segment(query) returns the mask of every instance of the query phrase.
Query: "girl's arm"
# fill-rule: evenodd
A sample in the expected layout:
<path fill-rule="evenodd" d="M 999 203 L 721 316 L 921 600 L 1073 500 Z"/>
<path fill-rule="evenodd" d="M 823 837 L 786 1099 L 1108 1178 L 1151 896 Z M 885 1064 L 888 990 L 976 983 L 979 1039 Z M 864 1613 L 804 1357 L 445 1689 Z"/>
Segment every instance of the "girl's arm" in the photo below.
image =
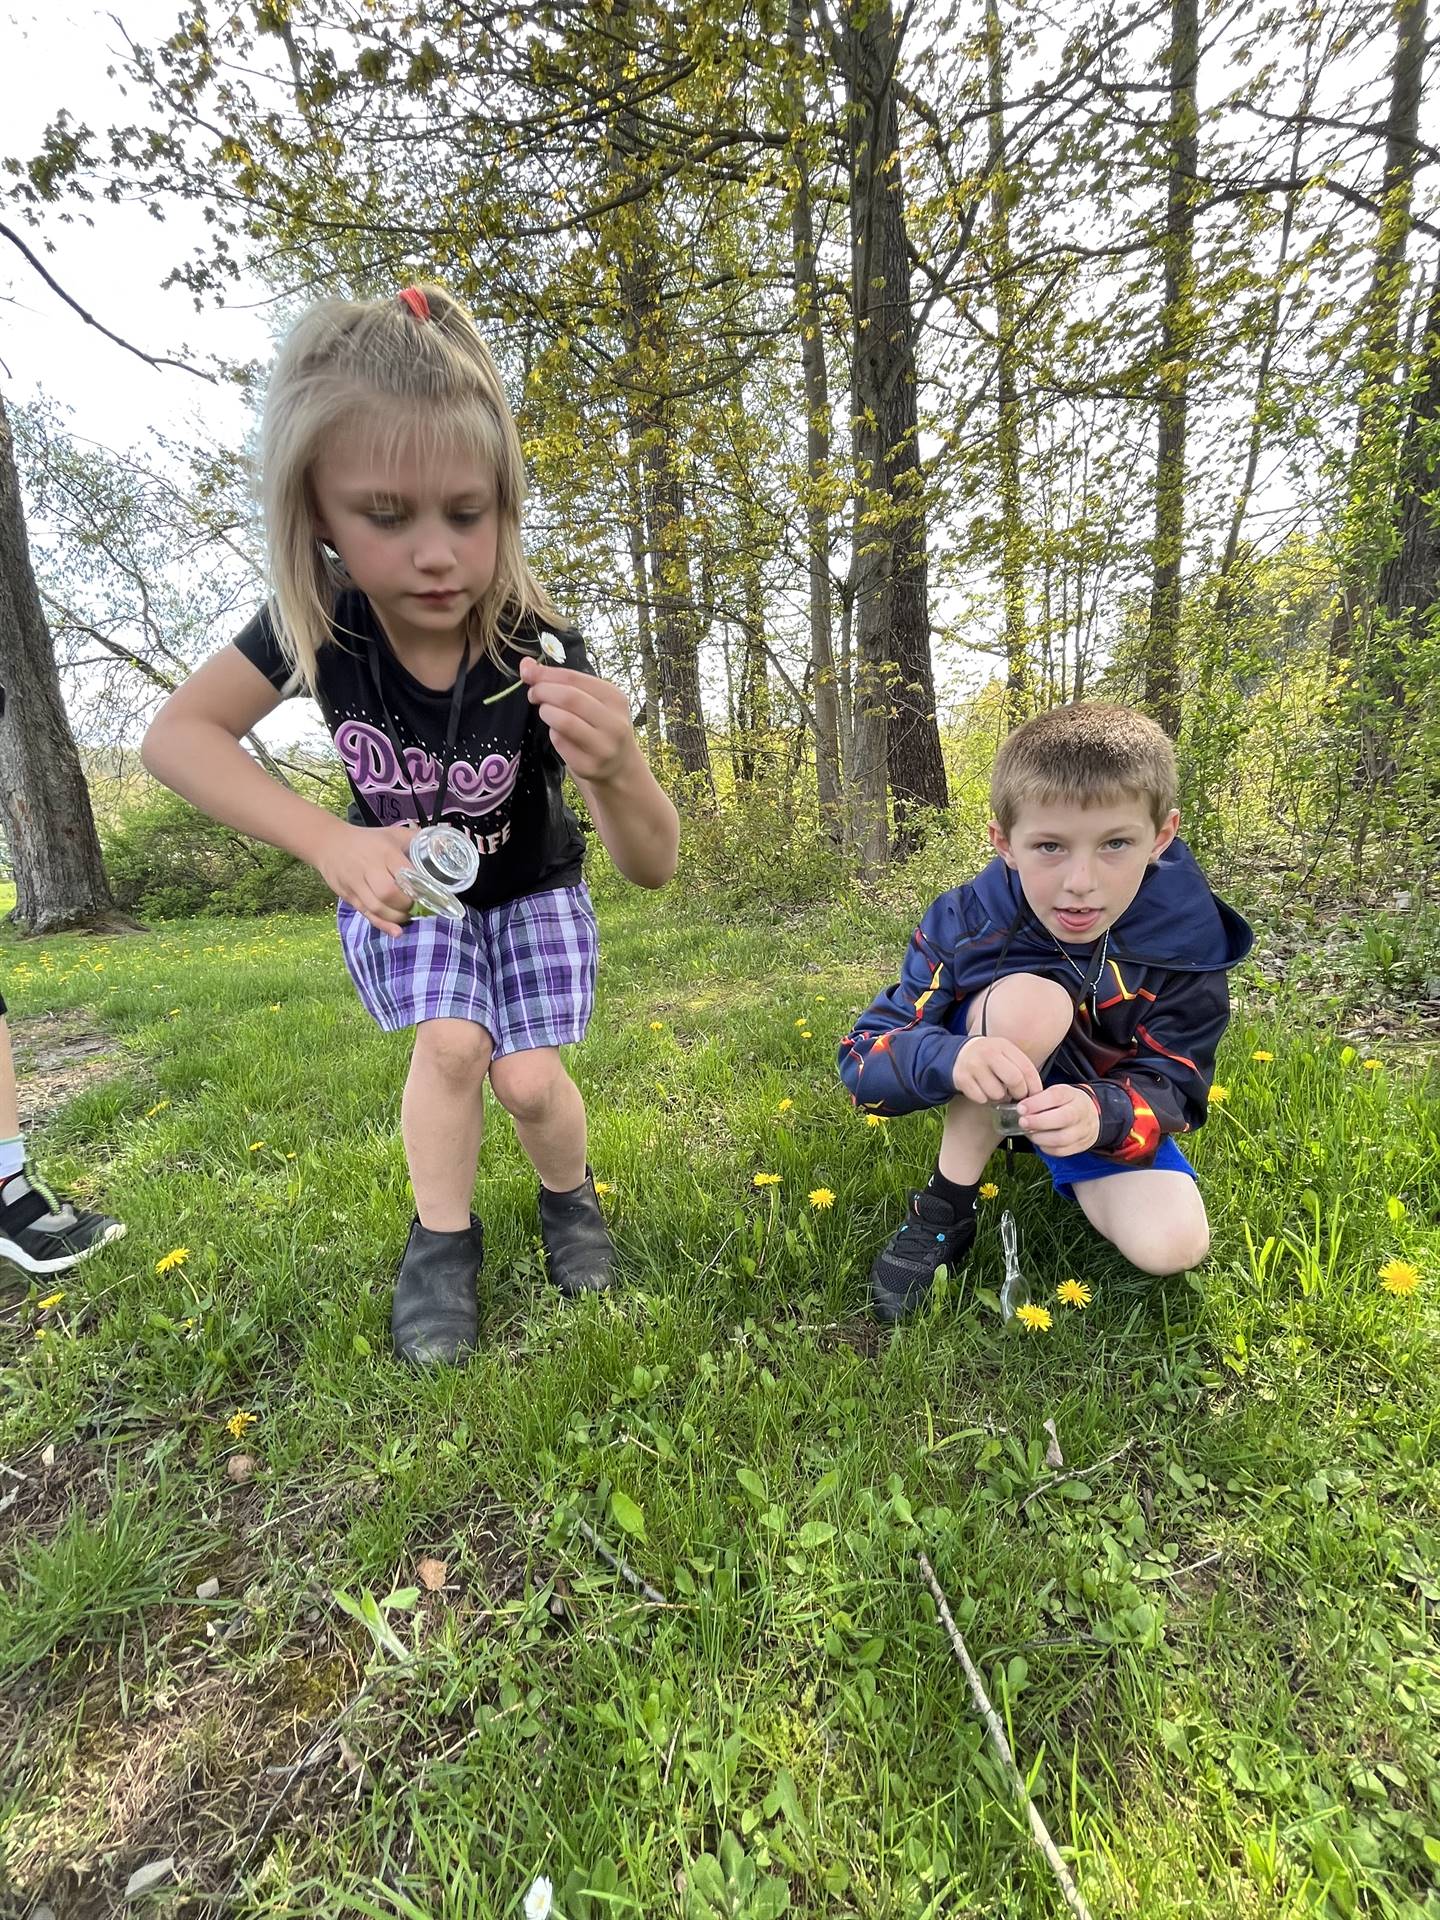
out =
<path fill-rule="evenodd" d="M 217 653 L 169 697 L 149 727 L 141 750 L 148 772 L 208 815 L 241 832 L 275 845 L 316 868 L 330 887 L 384 933 L 400 934 L 413 905 L 395 878 L 414 830 L 411 826 L 371 829 L 352 826 L 271 778 L 240 744 L 241 737 L 278 706 L 282 696 L 256 667 L 232 645 Z"/>
<path fill-rule="evenodd" d="M 673 876 L 678 858 L 679 822 L 675 807 L 658 784 L 635 739 L 628 703 L 619 688 L 590 674 L 544 664 L 526 656 L 518 670 L 560 756 L 576 780 L 602 840 L 622 874 L 634 884 L 659 889 Z"/>

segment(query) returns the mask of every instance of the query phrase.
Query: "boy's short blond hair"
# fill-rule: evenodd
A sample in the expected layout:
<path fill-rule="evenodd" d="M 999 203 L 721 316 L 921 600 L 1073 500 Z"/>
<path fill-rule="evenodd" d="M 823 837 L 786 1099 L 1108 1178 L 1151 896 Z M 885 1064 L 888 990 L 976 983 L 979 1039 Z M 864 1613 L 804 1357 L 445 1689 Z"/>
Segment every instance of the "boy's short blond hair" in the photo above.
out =
<path fill-rule="evenodd" d="M 1090 806 L 1122 798 L 1140 798 L 1158 830 L 1177 804 L 1178 776 L 1172 742 L 1154 721 L 1130 707 L 1094 702 L 1055 707 L 1034 716 L 1010 733 L 999 749 L 991 776 L 991 810 L 1001 830 L 1008 836 L 1026 805 Z"/>

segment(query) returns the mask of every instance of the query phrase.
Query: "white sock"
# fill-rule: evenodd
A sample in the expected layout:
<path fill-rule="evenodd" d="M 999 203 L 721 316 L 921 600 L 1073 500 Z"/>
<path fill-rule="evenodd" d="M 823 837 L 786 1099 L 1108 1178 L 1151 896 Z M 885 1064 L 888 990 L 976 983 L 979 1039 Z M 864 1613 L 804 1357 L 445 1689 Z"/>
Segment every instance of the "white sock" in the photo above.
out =
<path fill-rule="evenodd" d="M 23 1136 L 18 1135 L 10 1139 L 0 1139 L 0 1180 L 6 1179 L 22 1170 L 25 1164 L 25 1150 Z"/>

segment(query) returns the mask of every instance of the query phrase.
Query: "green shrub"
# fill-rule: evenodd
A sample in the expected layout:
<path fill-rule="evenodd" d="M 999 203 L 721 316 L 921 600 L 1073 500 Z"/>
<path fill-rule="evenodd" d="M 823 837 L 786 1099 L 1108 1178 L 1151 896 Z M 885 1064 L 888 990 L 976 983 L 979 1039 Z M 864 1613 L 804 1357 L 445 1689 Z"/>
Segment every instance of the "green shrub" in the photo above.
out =
<path fill-rule="evenodd" d="M 319 912 L 334 906 L 334 897 L 318 874 L 304 862 L 211 820 L 174 794 L 161 791 L 124 814 L 102 837 L 105 864 L 118 906 L 148 921 L 205 914 L 245 915 L 275 912 Z M 342 796 L 337 792 L 331 798 L 337 811 Z"/>

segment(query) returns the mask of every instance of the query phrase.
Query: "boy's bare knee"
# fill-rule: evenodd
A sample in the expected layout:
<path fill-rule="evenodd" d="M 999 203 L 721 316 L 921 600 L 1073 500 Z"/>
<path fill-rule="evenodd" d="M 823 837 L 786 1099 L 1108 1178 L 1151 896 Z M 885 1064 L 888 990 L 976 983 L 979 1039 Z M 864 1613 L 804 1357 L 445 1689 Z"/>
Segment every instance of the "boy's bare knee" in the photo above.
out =
<path fill-rule="evenodd" d="M 1178 1274 L 1201 1264 L 1209 1254 L 1210 1238 L 1208 1224 L 1203 1221 L 1197 1224 L 1188 1222 L 1165 1223 L 1155 1222 L 1137 1234 L 1132 1245 L 1117 1244 L 1132 1264 L 1142 1271 L 1157 1275 Z"/>
<path fill-rule="evenodd" d="M 460 1085 L 474 1084 L 483 1079 L 491 1064 L 493 1043 L 486 1029 L 471 1021 L 449 1018 L 424 1022 L 417 1028 L 414 1050 L 414 1060 L 445 1079 Z"/>
<path fill-rule="evenodd" d="M 490 1075 L 492 1091 L 511 1116 L 523 1122 L 542 1118 L 560 1088 L 568 1077 L 557 1053 L 547 1049 L 531 1049 L 506 1055 L 492 1063 Z"/>
<path fill-rule="evenodd" d="M 1002 978 L 975 998 L 967 1017 L 967 1029 L 972 1035 L 979 1032 L 983 1023 L 986 1034 L 1010 1039 L 1038 1063 L 1047 1060 L 1069 1031 L 1074 1019 L 1074 1004 L 1068 992 L 1058 982 L 1038 975 L 1019 973 Z"/>

